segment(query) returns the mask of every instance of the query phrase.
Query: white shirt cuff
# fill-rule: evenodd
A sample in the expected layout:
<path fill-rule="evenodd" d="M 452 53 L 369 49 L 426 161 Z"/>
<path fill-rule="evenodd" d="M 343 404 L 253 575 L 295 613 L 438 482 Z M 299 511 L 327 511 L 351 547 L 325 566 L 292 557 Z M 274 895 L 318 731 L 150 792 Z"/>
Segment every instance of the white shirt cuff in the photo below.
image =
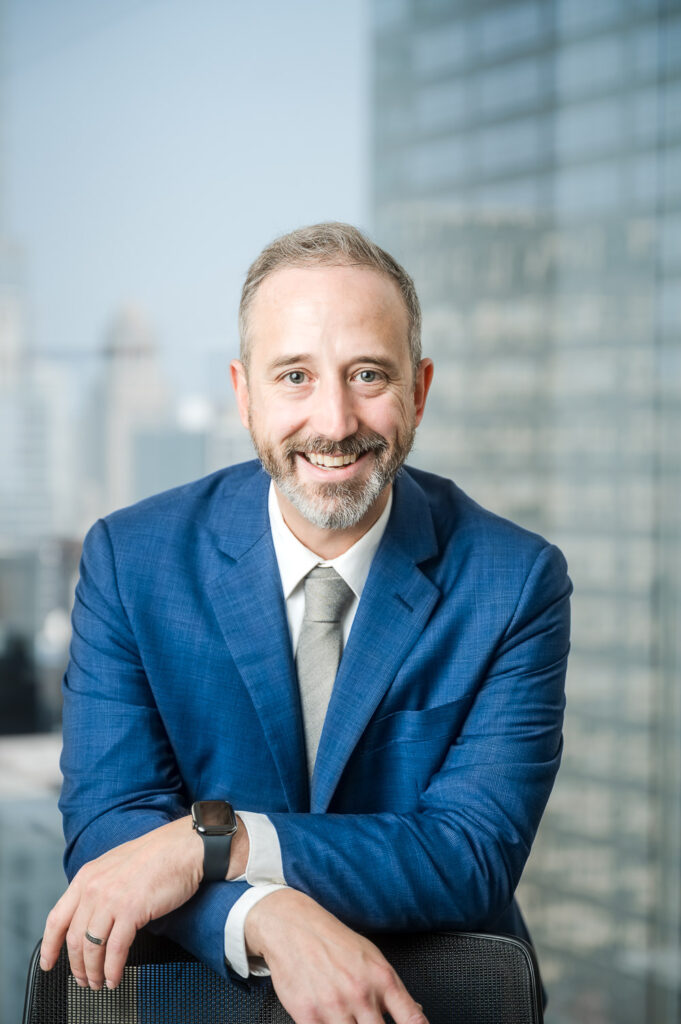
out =
<path fill-rule="evenodd" d="M 248 957 L 246 950 L 245 937 L 245 925 L 247 914 L 257 902 L 270 893 L 286 887 L 280 884 L 267 884 L 253 887 L 245 891 L 233 905 L 229 913 L 225 927 L 224 936 L 224 947 L 225 957 L 230 968 L 239 975 L 245 978 L 252 974 L 256 976 L 268 976 L 270 972 L 262 957 Z"/>
<path fill-rule="evenodd" d="M 244 878 L 252 885 L 275 883 L 282 885 L 286 884 L 284 876 L 281 849 L 277 833 L 268 816 L 262 813 L 236 811 L 246 829 L 249 839 L 249 855 Z"/>

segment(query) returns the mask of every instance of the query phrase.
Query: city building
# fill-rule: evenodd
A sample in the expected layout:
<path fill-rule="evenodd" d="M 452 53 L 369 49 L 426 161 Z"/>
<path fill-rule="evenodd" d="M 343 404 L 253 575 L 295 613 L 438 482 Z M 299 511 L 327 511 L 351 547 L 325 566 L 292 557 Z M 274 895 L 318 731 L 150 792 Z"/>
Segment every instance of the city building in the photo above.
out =
<path fill-rule="evenodd" d="M 83 476 L 85 498 L 81 527 L 83 531 L 99 516 L 132 503 L 139 495 L 135 493 L 134 447 L 136 435 L 146 429 L 157 429 L 170 419 L 170 395 L 161 365 L 155 336 L 143 313 L 135 307 L 128 306 L 118 312 L 107 329 L 102 354 L 102 361 L 85 420 L 84 438 L 85 444 Z"/>
<path fill-rule="evenodd" d="M 521 900 L 537 943 L 550 999 L 548 1022 L 555 1024 L 676 1024 L 681 1015 L 681 697 L 679 693 L 681 582 L 681 5 L 675 0 L 576 0 L 481 2 L 443 0 L 373 0 L 374 69 L 373 205 L 375 237 L 413 270 L 424 307 L 424 349 L 437 363 L 431 403 L 417 437 L 416 462 L 452 477 L 482 503 L 551 537 L 567 554 L 576 590 L 563 767 L 521 887 Z"/>

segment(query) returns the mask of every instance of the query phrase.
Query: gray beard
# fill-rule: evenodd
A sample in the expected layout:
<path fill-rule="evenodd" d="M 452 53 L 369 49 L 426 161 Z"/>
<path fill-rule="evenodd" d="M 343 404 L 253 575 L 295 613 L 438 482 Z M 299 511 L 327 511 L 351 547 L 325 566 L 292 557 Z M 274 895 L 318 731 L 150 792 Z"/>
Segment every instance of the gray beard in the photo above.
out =
<path fill-rule="evenodd" d="M 273 477 L 278 487 L 284 495 L 304 518 L 316 527 L 331 530 L 344 530 L 356 526 L 362 519 L 377 499 L 388 481 L 377 465 L 369 478 L 359 490 L 342 483 L 325 485 L 320 483 L 319 489 L 315 495 L 310 495 L 304 485 L 297 484 L 288 477 L 278 480 Z"/>
<path fill-rule="evenodd" d="M 376 434 L 365 437 L 352 437 L 338 443 L 314 437 L 301 446 L 292 441 L 283 455 L 284 464 L 276 457 L 271 449 L 259 446 L 251 430 L 253 442 L 264 468 L 282 493 L 305 519 L 317 528 L 332 530 L 345 530 L 356 526 L 372 507 L 385 487 L 392 482 L 411 450 L 416 429 L 412 426 L 405 438 L 398 437 L 391 453 L 384 438 Z M 353 454 L 371 451 L 375 452 L 375 465 L 369 477 L 364 483 L 334 483 L 314 485 L 297 483 L 292 462 L 300 451 Z"/>

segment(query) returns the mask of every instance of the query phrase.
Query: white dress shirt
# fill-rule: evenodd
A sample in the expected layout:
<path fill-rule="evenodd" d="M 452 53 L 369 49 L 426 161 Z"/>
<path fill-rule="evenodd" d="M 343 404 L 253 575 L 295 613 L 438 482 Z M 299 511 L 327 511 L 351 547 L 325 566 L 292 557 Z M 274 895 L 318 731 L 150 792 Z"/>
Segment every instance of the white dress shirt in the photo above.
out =
<path fill-rule="evenodd" d="M 340 556 L 329 561 L 323 560 L 299 541 L 284 522 L 274 486 L 271 482 L 268 497 L 268 510 L 273 542 L 285 600 L 293 654 L 296 650 L 304 614 L 304 577 L 317 565 L 333 567 L 354 593 L 354 597 L 342 619 L 343 646 L 347 641 L 371 564 L 388 522 L 392 505 L 392 488 L 385 508 L 377 521 L 359 540 Z M 247 957 L 244 933 L 246 917 L 251 908 L 266 895 L 286 886 L 280 846 L 276 831 L 266 813 L 237 811 L 246 829 L 249 839 L 249 855 L 245 874 L 240 877 L 252 885 L 234 904 L 227 918 L 224 937 L 225 955 L 232 969 L 241 976 L 270 974 L 262 959 Z"/>

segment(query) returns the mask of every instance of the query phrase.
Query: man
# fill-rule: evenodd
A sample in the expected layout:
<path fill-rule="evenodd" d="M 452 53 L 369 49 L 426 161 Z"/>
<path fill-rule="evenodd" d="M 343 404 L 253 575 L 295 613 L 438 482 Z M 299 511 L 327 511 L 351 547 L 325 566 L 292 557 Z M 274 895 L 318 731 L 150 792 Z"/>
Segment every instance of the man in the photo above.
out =
<path fill-rule="evenodd" d="M 359 930 L 493 929 L 526 934 L 513 897 L 560 761 L 570 586 L 563 556 L 544 540 L 484 511 L 446 479 L 402 467 L 423 414 L 434 366 L 420 352 L 420 312 L 411 279 L 392 258 L 348 225 L 327 224 L 297 231 L 272 243 L 251 266 L 240 303 L 241 359 L 230 366 L 241 419 L 251 433 L 260 462 L 238 466 L 118 512 L 95 525 L 85 542 L 74 611 L 72 653 L 64 684 L 64 812 L 70 887 L 49 916 L 42 949 L 43 968 L 50 969 L 65 936 L 75 979 L 94 988 L 118 983 L 134 932 L 150 922 L 223 973 L 268 967 L 278 996 L 296 1021 L 380 1021 L 386 1011 L 400 1024 L 425 1020 L 395 973 Z M 234 836 L 227 816 L 211 835 L 208 800 L 229 800 L 239 814 Z"/>

